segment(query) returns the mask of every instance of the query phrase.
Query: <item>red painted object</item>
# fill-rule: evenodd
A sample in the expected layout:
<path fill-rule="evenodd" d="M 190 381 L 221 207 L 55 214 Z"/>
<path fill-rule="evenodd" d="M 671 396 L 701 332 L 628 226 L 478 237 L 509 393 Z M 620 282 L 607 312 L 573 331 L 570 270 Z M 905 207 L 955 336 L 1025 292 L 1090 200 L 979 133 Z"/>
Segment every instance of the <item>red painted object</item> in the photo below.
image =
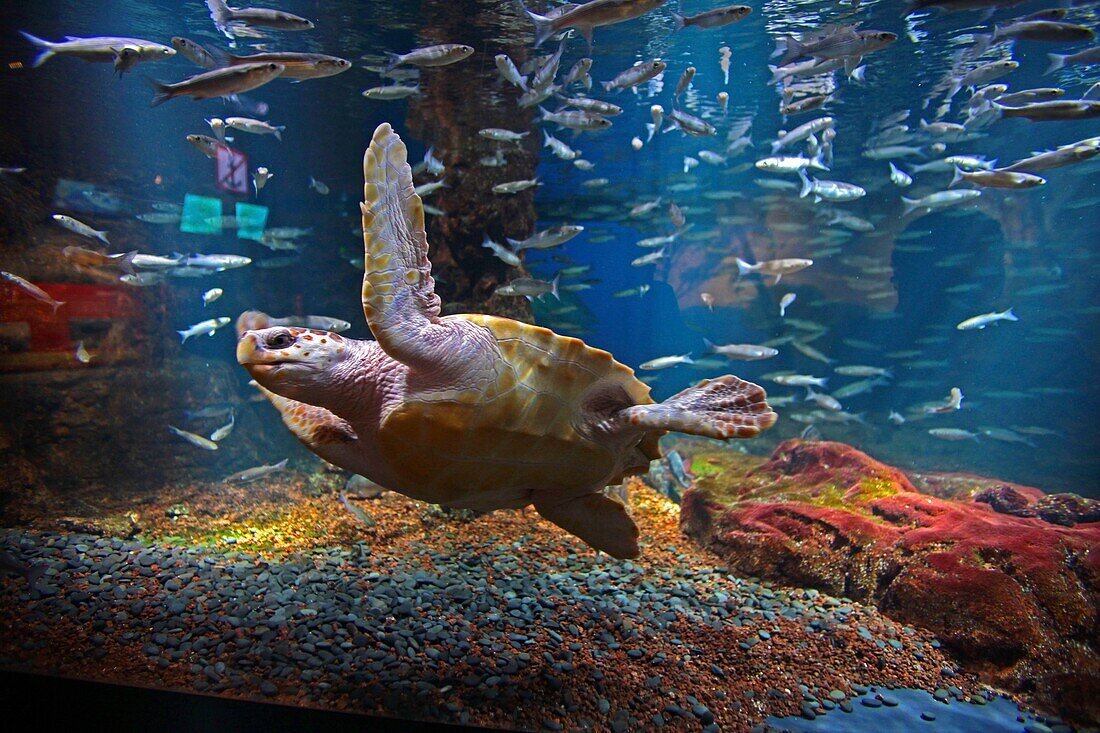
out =
<path fill-rule="evenodd" d="M 62 283 L 34 283 L 56 300 L 64 302 L 54 314 L 52 307 L 33 298 L 17 287 L 5 281 L 0 281 L 0 324 L 26 323 L 29 328 L 29 352 L 0 354 L 0 367 L 9 370 L 18 369 L 51 368 L 72 360 L 71 355 L 76 347 L 71 336 L 71 321 L 84 319 L 99 320 L 140 320 L 143 316 L 143 305 L 140 298 L 126 286 Z M 52 354 L 64 354 L 64 362 L 54 358 L 40 358 Z"/>

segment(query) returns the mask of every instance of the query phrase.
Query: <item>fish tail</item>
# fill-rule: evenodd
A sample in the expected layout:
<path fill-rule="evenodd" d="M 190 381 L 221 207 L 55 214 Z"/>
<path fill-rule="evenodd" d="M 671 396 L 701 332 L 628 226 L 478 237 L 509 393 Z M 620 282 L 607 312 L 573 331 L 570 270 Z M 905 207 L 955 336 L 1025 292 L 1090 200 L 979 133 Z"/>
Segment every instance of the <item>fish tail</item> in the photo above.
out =
<path fill-rule="evenodd" d="M 826 171 L 831 170 L 825 161 L 825 150 L 823 149 L 818 152 L 818 154 L 812 157 L 808 167 L 814 167 Z"/>
<path fill-rule="evenodd" d="M 1001 314 L 1003 319 L 1011 321 L 1019 321 L 1018 315 L 1017 317 L 1012 308 L 1011 307 L 1005 311 Z"/>
<path fill-rule="evenodd" d="M 805 172 L 805 169 L 799 169 L 798 174 L 802 181 L 802 186 L 800 192 L 800 198 L 807 197 L 813 189 L 813 183 Z"/>
<path fill-rule="evenodd" d="M 553 19 L 537 14 L 527 9 L 522 0 L 516 0 L 516 2 L 533 23 L 535 27 L 535 46 L 536 48 L 554 33 L 553 23 Z"/>
<path fill-rule="evenodd" d="M 736 262 L 738 269 L 739 275 L 743 276 L 753 272 L 757 269 L 755 265 L 751 265 L 740 258 L 736 258 Z"/>
<path fill-rule="evenodd" d="M 181 339 L 181 344 L 185 342 L 189 336 L 185 330 L 177 330 L 176 332 L 180 335 Z"/>
<path fill-rule="evenodd" d="M 55 301 L 51 305 L 53 315 L 56 315 L 57 310 L 67 302 L 63 301 Z"/>
<path fill-rule="evenodd" d="M 110 243 L 107 237 L 107 231 L 103 230 L 104 231 L 95 231 L 94 233 L 95 237 L 110 247 Z"/>
<path fill-rule="evenodd" d="M 561 275 L 558 273 L 551 282 L 551 293 L 556 299 L 560 301 L 559 288 L 559 284 Z"/>
<path fill-rule="evenodd" d="M 954 171 L 954 175 L 948 187 L 953 187 L 962 182 L 966 181 L 965 175 L 961 168 L 955 165 Z"/>
<path fill-rule="evenodd" d="M 1064 68 L 1067 55 L 1049 53 L 1048 56 L 1050 63 L 1048 68 L 1044 74 L 1048 75 Z"/>
<path fill-rule="evenodd" d="M 385 52 L 387 59 L 386 71 L 391 71 L 402 63 L 402 57 L 398 53 L 388 52 Z"/>
<path fill-rule="evenodd" d="M 149 77 L 145 77 L 147 84 L 154 90 L 154 95 L 150 103 L 151 107 L 157 106 L 169 100 L 174 96 L 171 89 L 170 85 L 164 83 Z"/>
<path fill-rule="evenodd" d="M 276 126 L 274 129 L 274 136 L 277 140 L 281 142 L 282 138 L 281 137 L 281 132 L 285 129 L 285 125 L 283 126 Z"/>
<path fill-rule="evenodd" d="M 903 215 L 909 214 L 920 206 L 919 202 L 916 200 L 908 198 L 903 196 L 901 199 L 904 205 L 903 211 Z"/>
<path fill-rule="evenodd" d="M 133 262 L 134 259 L 139 252 L 138 250 L 134 250 L 129 252 L 123 257 L 119 259 L 119 268 L 128 274 L 132 275 L 136 274 L 134 269 Z"/>
<path fill-rule="evenodd" d="M 55 55 L 54 49 L 57 44 L 37 37 L 25 31 L 18 31 L 21 35 L 37 48 L 41 50 L 32 63 L 32 68 L 36 68 L 40 66 Z"/>
<path fill-rule="evenodd" d="M 284 468 L 287 466 L 289 458 L 284 458 L 283 460 L 275 464 L 274 463 L 274 467 L 279 468 Z"/>
<path fill-rule="evenodd" d="M 514 252 L 520 251 L 520 245 L 523 243 L 519 240 L 505 237 L 505 241 L 507 242 Z M 486 243 L 483 244 L 484 247 L 490 247 L 488 235 L 486 233 Z"/>
<path fill-rule="evenodd" d="M 674 32 L 683 29 L 685 26 L 685 17 L 681 14 L 672 11 L 672 15 L 675 23 Z"/>
<path fill-rule="evenodd" d="M 603 81 L 605 82 L 600 82 L 603 87 L 605 92 L 609 92 L 613 90 L 614 86 L 614 81 Z"/>
<path fill-rule="evenodd" d="M 708 353 L 716 353 L 717 351 L 716 345 L 708 339 L 704 337 L 703 340 L 706 347 L 707 347 Z"/>

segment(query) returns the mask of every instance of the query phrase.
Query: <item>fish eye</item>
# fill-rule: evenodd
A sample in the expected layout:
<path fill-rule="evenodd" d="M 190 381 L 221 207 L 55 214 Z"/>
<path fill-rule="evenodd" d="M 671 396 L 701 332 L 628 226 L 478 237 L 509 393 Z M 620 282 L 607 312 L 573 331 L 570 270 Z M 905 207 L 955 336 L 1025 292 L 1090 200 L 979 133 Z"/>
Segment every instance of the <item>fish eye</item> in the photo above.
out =
<path fill-rule="evenodd" d="M 270 348 L 281 349 L 289 346 L 295 341 L 288 331 L 279 331 L 268 336 L 266 340 L 266 345 Z"/>

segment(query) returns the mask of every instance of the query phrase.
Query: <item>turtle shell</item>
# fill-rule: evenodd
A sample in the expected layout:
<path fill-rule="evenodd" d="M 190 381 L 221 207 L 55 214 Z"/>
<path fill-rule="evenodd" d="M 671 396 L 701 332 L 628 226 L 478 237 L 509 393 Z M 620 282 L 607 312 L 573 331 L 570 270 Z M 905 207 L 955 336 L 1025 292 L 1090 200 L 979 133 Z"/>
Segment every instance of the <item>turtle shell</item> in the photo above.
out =
<path fill-rule="evenodd" d="M 600 420 L 627 406 L 652 403 L 649 387 L 635 378 L 632 369 L 614 360 L 610 353 L 541 327 L 490 315 L 462 314 L 442 320 L 462 319 L 487 329 L 495 337 L 499 353 L 496 370 L 479 384 L 457 389 L 413 390 L 385 416 L 379 427 L 378 443 L 391 472 L 412 495 L 449 506 L 488 509 L 525 506 L 535 500 L 532 493 L 552 492 L 575 497 L 621 481 L 627 475 L 646 471 L 650 460 L 660 457 L 659 430 L 639 436 L 600 428 Z"/>

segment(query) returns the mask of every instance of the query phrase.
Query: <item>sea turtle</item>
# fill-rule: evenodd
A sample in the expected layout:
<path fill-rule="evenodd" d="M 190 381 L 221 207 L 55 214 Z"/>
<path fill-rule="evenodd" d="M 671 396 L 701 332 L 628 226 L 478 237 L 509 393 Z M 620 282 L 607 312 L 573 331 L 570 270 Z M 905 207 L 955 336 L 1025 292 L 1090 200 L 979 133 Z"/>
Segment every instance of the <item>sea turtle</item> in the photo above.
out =
<path fill-rule="evenodd" d="M 649 397 L 649 388 L 609 353 L 544 328 L 490 315 L 461 314 L 442 317 L 429 262 L 422 201 L 414 191 L 405 145 L 389 124 L 379 125 L 364 156 L 365 202 L 361 206 L 365 245 L 364 314 L 376 341 L 361 341 L 310 328 L 265 327 L 264 314 L 249 312 L 239 318 L 237 358 L 265 392 L 296 436 L 323 459 L 410 497 L 451 507 L 486 511 L 534 505 L 539 514 L 599 550 L 621 559 L 639 555 L 638 530 L 623 504 L 601 490 L 648 469 L 651 460 L 660 457 L 659 438 L 670 430 L 721 439 L 753 437 L 776 422 L 762 387 L 729 375 L 701 382 L 658 404 Z"/>

